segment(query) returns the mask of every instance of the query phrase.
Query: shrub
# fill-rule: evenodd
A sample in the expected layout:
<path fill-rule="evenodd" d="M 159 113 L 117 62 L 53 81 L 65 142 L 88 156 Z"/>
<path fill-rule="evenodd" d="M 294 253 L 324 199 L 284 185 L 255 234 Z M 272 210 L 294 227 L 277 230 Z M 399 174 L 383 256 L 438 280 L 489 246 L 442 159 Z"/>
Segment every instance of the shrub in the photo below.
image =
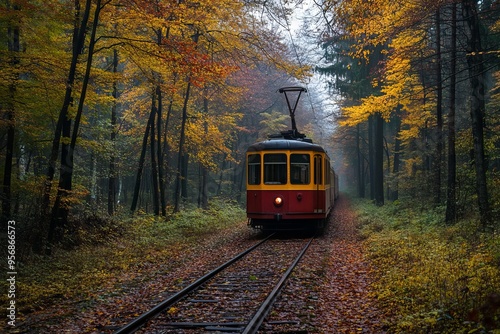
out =
<path fill-rule="evenodd" d="M 389 321 L 392 332 L 452 332 L 484 330 L 500 328 L 500 303 L 495 307 L 495 297 L 500 291 L 500 236 L 496 234 L 478 232 L 479 224 L 475 221 L 463 221 L 453 226 L 442 225 L 442 209 L 430 210 L 420 213 L 414 212 L 412 208 L 404 208 L 399 204 L 388 204 L 381 209 L 363 202 L 358 205 L 363 234 L 369 255 L 376 269 L 377 279 L 375 286 L 376 294 L 383 307 L 393 312 L 393 318 Z"/>

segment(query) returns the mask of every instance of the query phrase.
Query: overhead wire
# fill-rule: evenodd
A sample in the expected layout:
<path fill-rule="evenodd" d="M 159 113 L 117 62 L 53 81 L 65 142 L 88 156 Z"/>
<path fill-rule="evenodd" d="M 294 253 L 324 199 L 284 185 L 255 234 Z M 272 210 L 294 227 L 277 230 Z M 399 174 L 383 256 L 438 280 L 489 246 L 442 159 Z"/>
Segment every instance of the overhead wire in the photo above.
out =
<path fill-rule="evenodd" d="M 287 31 L 289 36 L 291 45 L 297 59 L 298 64 L 302 67 L 303 63 L 300 57 L 296 46 L 291 28 L 288 17 L 286 14 L 285 7 L 283 4 L 282 0 L 279 0 L 281 8 L 285 22 Z M 309 92 L 308 82 L 304 82 L 307 90 L 307 94 L 308 99 L 313 115 L 316 124 L 318 124 L 318 120 L 315 109 L 314 104 L 312 100 L 311 95 Z M 323 131 L 321 125 L 319 127 L 320 134 L 320 138 L 319 142 L 322 143 L 323 139 Z"/>

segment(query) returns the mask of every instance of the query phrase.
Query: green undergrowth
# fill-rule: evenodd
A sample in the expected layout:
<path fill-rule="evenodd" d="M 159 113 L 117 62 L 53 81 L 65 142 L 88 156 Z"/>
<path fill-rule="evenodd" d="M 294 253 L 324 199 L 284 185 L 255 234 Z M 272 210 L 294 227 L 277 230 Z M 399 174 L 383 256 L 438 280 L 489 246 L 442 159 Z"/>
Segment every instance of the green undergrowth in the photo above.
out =
<path fill-rule="evenodd" d="M 481 232 L 477 221 L 471 218 L 452 225 L 445 225 L 443 221 L 444 213 L 442 208 L 422 210 L 414 206 L 406 206 L 398 202 L 389 203 L 382 207 L 377 207 L 367 201 L 356 203 L 360 224 L 361 233 L 371 262 L 374 266 L 377 278 L 374 288 L 376 297 L 388 315 L 386 320 L 389 332 L 398 333 L 500 333 L 500 232 Z"/>
<path fill-rule="evenodd" d="M 52 304 L 67 302 L 76 302 L 83 306 L 92 304 L 96 300 L 108 296 L 129 285 L 137 285 L 155 275 L 155 271 L 162 264 L 171 261 L 182 261 L 183 252 L 207 236 L 219 233 L 231 226 L 241 225 L 245 218 L 245 212 L 235 203 L 229 203 L 222 201 L 213 201 L 208 210 L 193 208 L 172 215 L 167 219 L 141 214 L 123 219 L 114 219 L 101 228 L 85 229 L 74 231 L 81 243 L 70 250 L 66 250 L 62 247 L 55 247 L 52 256 L 32 256 L 23 263 L 18 264 L 16 303 L 20 318 L 25 314 L 42 309 Z M 7 302 L 4 294 L 2 304 Z"/>

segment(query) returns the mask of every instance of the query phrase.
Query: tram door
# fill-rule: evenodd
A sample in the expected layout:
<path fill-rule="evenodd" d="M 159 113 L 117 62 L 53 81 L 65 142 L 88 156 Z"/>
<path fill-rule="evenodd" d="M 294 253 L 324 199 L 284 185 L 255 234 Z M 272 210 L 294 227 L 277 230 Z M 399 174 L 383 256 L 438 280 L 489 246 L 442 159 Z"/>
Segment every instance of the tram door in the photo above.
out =
<path fill-rule="evenodd" d="M 314 183 L 315 187 L 314 196 L 314 212 L 319 213 L 323 212 L 323 205 L 321 200 L 322 198 L 320 189 L 323 182 L 323 160 L 321 155 L 317 154 L 314 157 Z"/>

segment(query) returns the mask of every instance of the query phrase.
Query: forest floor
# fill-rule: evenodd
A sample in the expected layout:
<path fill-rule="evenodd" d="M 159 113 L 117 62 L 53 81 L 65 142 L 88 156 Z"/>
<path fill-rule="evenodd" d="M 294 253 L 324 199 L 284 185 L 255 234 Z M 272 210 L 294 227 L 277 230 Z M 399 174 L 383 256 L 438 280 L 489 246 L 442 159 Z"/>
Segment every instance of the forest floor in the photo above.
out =
<path fill-rule="evenodd" d="M 67 298 L 62 294 L 44 302 L 42 306 L 20 315 L 16 327 L 10 329 L 10 333 L 111 333 L 126 323 L 211 269 L 217 266 L 255 242 L 260 232 L 250 230 L 243 222 L 235 228 L 229 228 L 217 234 L 198 236 L 187 244 L 181 242 L 167 245 L 169 256 L 162 259 L 148 262 L 146 267 L 142 267 L 141 273 L 125 271 L 113 282 L 95 282 L 93 293 L 81 294 L 82 298 Z M 328 226 L 321 237 L 315 240 L 280 297 L 271 318 L 299 317 L 307 333 L 380 333 L 384 331 L 385 316 L 372 296 L 371 286 L 373 275 L 369 262 L 365 257 L 356 219 L 347 198 L 341 197 L 337 203 Z M 286 328 L 277 328 L 272 331 L 278 333 L 292 332 Z"/>

